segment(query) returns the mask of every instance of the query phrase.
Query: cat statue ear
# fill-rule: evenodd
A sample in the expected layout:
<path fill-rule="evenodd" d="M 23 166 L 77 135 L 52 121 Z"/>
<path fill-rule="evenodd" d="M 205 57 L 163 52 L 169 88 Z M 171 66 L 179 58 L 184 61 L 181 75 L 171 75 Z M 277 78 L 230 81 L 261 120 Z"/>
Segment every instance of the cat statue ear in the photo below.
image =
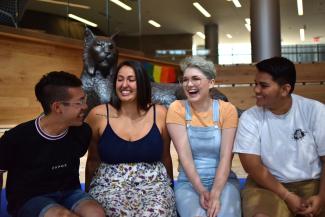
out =
<path fill-rule="evenodd" d="M 91 30 L 90 29 L 86 27 L 85 29 L 84 36 L 84 41 L 86 45 L 88 44 L 92 44 L 91 43 L 94 39 L 95 37 Z"/>
<path fill-rule="evenodd" d="M 114 38 L 121 32 L 119 31 L 115 33 L 110 36 L 111 39 L 114 40 Z"/>
<path fill-rule="evenodd" d="M 94 75 L 95 73 L 95 63 L 93 59 L 89 57 L 90 53 L 89 53 L 93 42 L 95 38 L 95 36 L 90 29 L 86 27 L 85 29 L 84 36 L 84 51 L 83 55 L 85 67 L 87 69 L 87 73 L 91 74 L 89 75 Z"/>

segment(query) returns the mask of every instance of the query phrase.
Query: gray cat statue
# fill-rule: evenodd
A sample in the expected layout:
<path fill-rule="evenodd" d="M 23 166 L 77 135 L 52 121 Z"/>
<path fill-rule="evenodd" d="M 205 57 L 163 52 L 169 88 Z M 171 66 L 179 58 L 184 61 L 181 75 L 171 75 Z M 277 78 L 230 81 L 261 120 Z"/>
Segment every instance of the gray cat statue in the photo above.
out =
<path fill-rule="evenodd" d="M 83 58 L 84 65 L 82 74 L 81 75 L 81 79 L 83 83 L 83 87 L 87 94 L 88 98 L 87 103 L 90 109 L 99 104 L 108 103 L 111 97 L 111 91 L 113 87 L 113 73 L 116 73 L 118 53 L 116 45 L 113 39 L 114 36 L 109 37 L 95 36 L 90 29 L 86 28 L 84 42 L 85 42 Z M 164 105 L 168 107 L 175 99 L 185 99 L 186 97 L 183 90 L 179 84 L 172 83 L 168 84 L 156 83 L 152 82 L 152 102 Z M 216 88 L 212 88 L 210 92 L 212 98 L 227 101 L 227 97 L 217 90 Z"/>

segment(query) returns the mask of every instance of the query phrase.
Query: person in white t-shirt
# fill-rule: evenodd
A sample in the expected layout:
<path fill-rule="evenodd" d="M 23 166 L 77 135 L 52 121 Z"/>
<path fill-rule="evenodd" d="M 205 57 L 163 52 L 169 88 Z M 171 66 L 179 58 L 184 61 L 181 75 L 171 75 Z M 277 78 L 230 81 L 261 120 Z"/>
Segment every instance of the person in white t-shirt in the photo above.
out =
<path fill-rule="evenodd" d="M 317 101 L 292 94 L 296 80 L 296 72 L 294 64 L 288 59 L 281 57 L 274 57 L 260 62 L 256 65 L 258 71 L 256 75 L 254 91 L 256 96 L 256 105 L 243 113 L 240 119 L 235 139 L 234 152 L 238 153 L 242 164 L 248 175 L 247 181 L 242 193 L 242 203 L 244 217 L 289 217 L 297 215 L 310 217 L 325 216 L 325 174 L 325 105 Z"/>

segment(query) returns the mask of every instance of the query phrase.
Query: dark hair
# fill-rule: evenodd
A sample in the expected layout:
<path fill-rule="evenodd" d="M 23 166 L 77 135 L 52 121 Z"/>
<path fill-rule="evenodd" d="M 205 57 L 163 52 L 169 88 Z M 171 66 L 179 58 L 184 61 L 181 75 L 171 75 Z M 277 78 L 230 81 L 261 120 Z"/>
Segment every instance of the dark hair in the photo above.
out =
<path fill-rule="evenodd" d="M 135 73 L 137 88 L 137 102 L 138 110 L 145 110 L 145 111 L 149 110 L 149 109 L 151 105 L 151 85 L 149 77 L 146 71 L 141 63 L 136 61 L 125 61 L 121 63 L 120 63 L 117 68 L 116 73 L 114 73 L 113 86 L 114 84 L 110 103 L 115 109 L 120 110 L 121 106 L 121 102 L 117 95 L 116 90 L 116 84 L 119 70 L 124 66 L 127 66 L 132 68 Z"/>
<path fill-rule="evenodd" d="M 256 64 L 256 66 L 259 72 L 264 72 L 270 74 L 275 82 L 279 84 L 279 85 L 290 84 L 291 86 L 290 95 L 293 91 L 295 86 L 296 80 L 296 72 L 294 64 L 289 60 L 283 57 L 272 57 L 272 58 L 264 60 Z"/>
<path fill-rule="evenodd" d="M 66 90 L 70 87 L 81 87 L 82 83 L 80 79 L 74 75 L 67 72 L 61 71 L 53 71 L 44 75 L 40 80 L 35 86 L 35 94 L 37 99 L 41 104 L 43 108 L 45 114 L 49 114 L 51 111 L 51 104 L 56 101 L 61 101 L 68 100 L 70 96 Z"/>

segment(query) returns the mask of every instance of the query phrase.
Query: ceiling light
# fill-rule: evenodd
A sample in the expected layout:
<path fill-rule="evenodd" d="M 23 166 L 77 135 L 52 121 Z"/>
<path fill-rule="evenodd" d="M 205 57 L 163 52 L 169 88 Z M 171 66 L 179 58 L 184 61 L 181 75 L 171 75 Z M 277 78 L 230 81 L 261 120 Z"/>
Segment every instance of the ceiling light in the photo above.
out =
<path fill-rule="evenodd" d="M 78 4 L 65 2 L 53 0 L 38 0 L 36 1 L 42 2 L 54 4 L 68 6 L 78 8 L 86 9 L 90 9 L 90 6 Z"/>
<path fill-rule="evenodd" d="M 300 39 L 301 41 L 305 41 L 305 30 L 306 29 L 302 28 L 300 30 Z"/>
<path fill-rule="evenodd" d="M 230 34 L 226 34 L 226 35 L 230 40 L 232 37 L 232 35 Z"/>
<path fill-rule="evenodd" d="M 303 15 L 303 1 L 301 0 L 297 0 L 297 3 L 298 15 L 301 16 Z"/>
<path fill-rule="evenodd" d="M 193 5 L 206 17 L 211 17 L 211 15 L 197 2 L 193 2 Z"/>
<path fill-rule="evenodd" d="M 97 27 L 98 26 L 97 24 L 92 22 L 80 17 L 73 14 L 68 14 L 68 18 L 69 17 L 76 20 L 81 22 L 85 24 L 93 27 Z"/>
<path fill-rule="evenodd" d="M 251 32 L 251 25 L 247 23 L 246 22 L 245 26 L 248 31 Z"/>
<path fill-rule="evenodd" d="M 235 7 L 239 8 L 240 6 L 241 8 L 241 5 L 239 1 L 240 0 L 232 0 L 233 4 L 234 2 Z"/>
<path fill-rule="evenodd" d="M 153 20 L 149 20 L 148 23 L 156 27 L 156 28 L 160 28 L 162 26 L 160 24 Z"/>
<path fill-rule="evenodd" d="M 194 42 L 192 45 L 192 54 L 193 56 L 197 55 L 197 46 Z"/>
<path fill-rule="evenodd" d="M 124 3 L 118 0 L 109 0 L 119 6 L 128 11 L 132 10 L 132 8 Z"/>
<path fill-rule="evenodd" d="M 251 32 L 251 22 L 250 18 L 245 18 L 245 26 L 248 31 Z"/>
<path fill-rule="evenodd" d="M 201 32 L 196 32 L 196 33 L 200 38 L 205 39 L 205 34 L 204 34 Z"/>

